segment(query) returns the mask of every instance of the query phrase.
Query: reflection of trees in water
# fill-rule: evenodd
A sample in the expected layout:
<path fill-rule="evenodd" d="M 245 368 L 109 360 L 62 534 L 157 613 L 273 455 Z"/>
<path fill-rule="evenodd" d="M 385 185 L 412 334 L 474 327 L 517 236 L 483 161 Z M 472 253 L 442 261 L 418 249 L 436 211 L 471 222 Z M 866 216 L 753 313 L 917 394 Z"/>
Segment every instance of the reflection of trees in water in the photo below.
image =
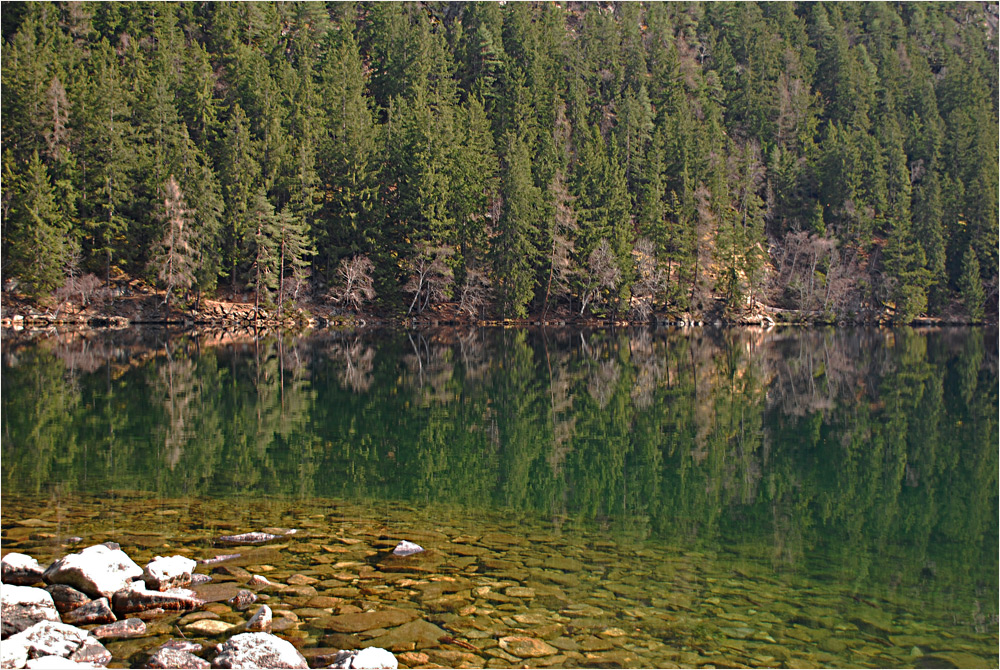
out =
<path fill-rule="evenodd" d="M 193 411 L 201 412 L 200 388 L 194 377 L 195 362 L 186 358 L 180 359 L 170 355 L 169 344 L 164 346 L 167 352 L 167 362 L 158 367 L 153 387 L 155 394 L 163 398 L 163 411 L 165 416 L 163 442 L 165 464 L 172 471 L 180 461 L 185 447 L 192 437 L 191 415 Z"/>
<path fill-rule="evenodd" d="M 373 382 L 372 374 L 375 351 L 373 347 L 366 345 L 360 338 L 356 337 L 348 341 L 333 343 L 329 350 L 332 355 L 343 362 L 344 367 L 340 374 L 340 380 L 343 387 L 357 393 L 362 393 L 369 390 Z"/>
<path fill-rule="evenodd" d="M 422 403 L 447 403 L 455 398 L 455 389 L 449 387 L 454 373 L 451 347 L 427 337 L 420 333 L 407 333 L 412 353 L 404 354 L 403 360 L 410 374 L 410 382 L 418 390 Z"/>
<path fill-rule="evenodd" d="M 835 539 L 839 570 L 876 576 L 873 547 L 904 538 L 914 560 L 942 560 L 931 538 L 957 542 L 983 561 L 983 529 L 996 519 L 996 332 L 955 328 L 932 336 L 909 330 L 710 331 L 637 330 L 626 332 L 511 331 L 474 330 L 395 333 L 374 338 L 334 333 L 311 339 L 266 339 L 233 347 L 199 348 L 194 338 L 144 350 L 112 341 L 3 350 L 3 482 L 41 489 L 51 481 L 76 477 L 76 486 L 87 487 L 96 465 L 119 486 L 183 491 L 236 490 L 304 495 L 358 490 L 370 495 L 501 505 L 559 515 L 575 512 L 606 520 L 610 529 L 639 537 L 712 538 L 754 528 L 776 566 L 795 570 L 820 532 Z M 135 435 L 155 436 L 165 448 L 147 449 Z M 105 362 L 86 372 L 87 355 Z"/>

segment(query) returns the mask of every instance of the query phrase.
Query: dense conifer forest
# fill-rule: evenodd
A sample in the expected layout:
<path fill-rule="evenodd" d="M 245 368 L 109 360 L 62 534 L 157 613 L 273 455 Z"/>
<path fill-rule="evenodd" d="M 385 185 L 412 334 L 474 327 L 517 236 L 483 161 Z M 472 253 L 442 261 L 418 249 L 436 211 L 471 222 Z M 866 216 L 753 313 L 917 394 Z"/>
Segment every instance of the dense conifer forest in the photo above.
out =
<path fill-rule="evenodd" d="M 998 288 L 998 7 L 996 3 L 394 3 L 254 2 L 120 3 L 4 3 L 2 18 L 2 270 L 5 290 L 40 301 L 97 294 L 117 276 L 139 277 L 157 286 L 178 307 L 224 291 L 267 306 L 303 303 L 416 315 L 446 303 L 473 318 L 513 318 L 554 313 L 644 319 L 656 314 L 747 314 L 765 306 L 837 318 L 880 317 L 906 322 L 921 314 L 995 319 Z"/>

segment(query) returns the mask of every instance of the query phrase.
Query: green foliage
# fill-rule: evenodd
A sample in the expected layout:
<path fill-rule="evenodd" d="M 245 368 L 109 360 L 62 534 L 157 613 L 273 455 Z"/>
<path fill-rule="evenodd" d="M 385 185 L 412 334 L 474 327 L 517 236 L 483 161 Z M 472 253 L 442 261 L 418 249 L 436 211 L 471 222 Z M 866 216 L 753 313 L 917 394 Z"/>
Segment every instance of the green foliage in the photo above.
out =
<path fill-rule="evenodd" d="M 65 208 L 73 203 L 63 202 L 61 207 L 56 200 L 56 195 L 45 166 L 35 152 L 21 174 L 13 171 L 12 159 L 5 160 L 4 177 L 5 188 L 10 190 L 9 210 L 6 214 L 5 228 L 9 225 L 10 231 L 5 263 L 6 268 L 19 279 L 20 290 L 30 297 L 41 297 L 49 294 L 61 285 L 65 269 L 74 252 L 75 243 L 71 235 L 70 218 Z"/>
<path fill-rule="evenodd" d="M 985 294 L 982 284 L 980 266 L 977 255 L 970 245 L 963 258 L 962 271 L 959 280 L 959 288 L 962 301 L 969 316 L 974 321 L 980 321 L 984 315 L 984 304 Z"/>
<path fill-rule="evenodd" d="M 84 4 L 27 2 L 4 13 L 1 134 L 9 173 L 19 179 L 37 152 L 84 268 L 109 277 L 115 269 L 145 273 L 160 241 L 159 190 L 173 174 L 195 216 L 199 254 L 194 287 L 211 292 L 221 280 L 235 290 L 245 285 L 258 261 L 254 213 L 260 191 L 274 212 L 288 212 L 301 226 L 311 283 L 330 285 L 344 257 L 369 256 L 382 307 L 403 310 L 409 265 L 421 245 L 446 249 L 452 284 L 443 293 L 458 298 L 471 271 L 479 288 L 498 297 L 492 313 L 573 307 L 589 283 L 589 255 L 606 238 L 622 276 L 615 304 L 626 304 L 635 278 L 631 253 L 640 239 L 650 240 L 666 274 L 665 310 L 704 310 L 721 296 L 733 308 L 749 298 L 775 302 L 789 292 L 775 273 L 803 232 L 837 243 L 823 277 L 858 276 L 823 300 L 843 312 L 894 307 L 897 318 L 947 311 L 958 299 L 966 249 L 974 248 L 987 297 L 999 283 L 997 55 L 989 6 L 807 3 L 601 4 L 462 3 L 446 8 L 415 3 Z M 3 249 L 30 249 L 29 228 L 13 225 L 14 182 L 5 185 Z M 50 278 L 31 289 L 40 296 L 58 281 Z M 498 262 L 516 249 L 526 252 L 522 260 Z"/>

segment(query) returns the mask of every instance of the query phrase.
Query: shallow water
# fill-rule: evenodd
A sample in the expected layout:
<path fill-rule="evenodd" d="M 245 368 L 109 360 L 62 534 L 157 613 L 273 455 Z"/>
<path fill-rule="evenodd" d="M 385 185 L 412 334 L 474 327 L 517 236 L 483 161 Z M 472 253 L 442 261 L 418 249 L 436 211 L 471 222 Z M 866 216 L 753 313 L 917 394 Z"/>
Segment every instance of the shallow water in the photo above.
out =
<path fill-rule="evenodd" d="M 904 331 L 657 331 L 574 333 L 480 331 L 274 340 L 220 346 L 150 331 L 107 339 L 53 339 L 31 346 L 3 340 L 3 551 L 29 552 L 43 563 L 74 548 L 114 539 L 138 562 L 177 552 L 197 558 L 240 552 L 236 563 L 287 588 L 261 591 L 290 638 L 319 663 L 331 649 L 393 644 L 404 665 L 519 667 L 997 667 L 997 351 L 995 330 Z M 108 644 L 124 665 L 142 663 L 143 651 L 189 629 L 190 620 L 172 616 L 157 623 L 147 638 Z M 253 550 L 216 547 L 213 537 L 270 527 L 297 528 L 298 533 Z M 386 558 L 399 539 L 415 540 L 429 551 L 398 563 Z M 229 597 L 246 577 L 230 568 L 205 593 Z M 241 623 L 255 610 L 236 612 L 222 600 L 207 607 L 224 622 Z M 388 618 L 352 616 L 369 609 L 389 610 Z"/>

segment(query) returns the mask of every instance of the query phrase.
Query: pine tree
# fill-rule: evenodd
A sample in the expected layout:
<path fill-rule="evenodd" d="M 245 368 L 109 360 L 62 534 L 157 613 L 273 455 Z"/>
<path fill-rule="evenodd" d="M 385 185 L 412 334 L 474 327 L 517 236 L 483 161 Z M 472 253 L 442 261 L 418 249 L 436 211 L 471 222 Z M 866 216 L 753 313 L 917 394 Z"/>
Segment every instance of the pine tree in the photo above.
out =
<path fill-rule="evenodd" d="M 309 263 L 308 257 L 314 254 L 315 250 L 309 237 L 304 219 L 297 215 L 288 207 L 276 215 L 271 230 L 275 237 L 272 241 L 278 248 L 278 318 L 281 318 L 283 306 L 288 295 L 286 291 L 286 272 L 290 274 L 293 288 L 292 293 L 293 302 L 297 297 L 297 291 L 307 275 Z"/>
<path fill-rule="evenodd" d="M 984 308 L 985 292 L 982 285 L 979 260 L 974 250 L 970 244 L 963 257 L 962 264 L 962 272 L 959 279 L 959 292 L 969 318 L 976 322 L 981 321 L 985 312 Z"/>
<path fill-rule="evenodd" d="M 75 250 L 75 242 L 71 235 L 70 220 L 57 204 L 54 190 L 45 167 L 36 151 L 21 175 L 14 175 L 7 169 L 4 180 L 6 189 L 10 189 L 12 193 L 9 205 L 8 223 L 4 242 L 9 256 L 5 270 L 18 277 L 21 292 L 34 298 L 46 296 L 62 283 L 65 267 Z"/>
<path fill-rule="evenodd" d="M 280 252 L 279 246 L 280 232 L 280 225 L 273 206 L 268 200 L 264 188 L 259 188 L 252 197 L 248 213 L 248 221 L 251 226 L 251 236 L 248 240 L 251 260 L 249 286 L 254 292 L 255 313 L 259 312 L 262 300 L 266 304 L 270 299 L 270 291 L 278 288 Z"/>
<path fill-rule="evenodd" d="M 503 211 L 497 224 L 496 236 L 492 247 L 494 275 L 499 306 L 504 317 L 521 318 L 527 315 L 527 307 L 533 296 L 534 286 L 534 267 L 537 251 L 533 241 L 539 226 L 538 213 L 542 194 L 533 182 L 527 146 L 521 137 L 511 132 L 507 138 L 507 145 L 502 167 L 502 183 Z"/>
<path fill-rule="evenodd" d="M 254 193 L 261 180 L 260 169 L 255 157 L 247 117 L 238 103 L 231 111 L 224 136 L 219 168 L 220 181 L 225 204 L 223 246 L 223 269 L 228 274 L 231 285 L 236 286 L 239 282 L 239 266 L 245 259 L 244 252 L 246 240 L 252 229 L 251 211 L 254 201 Z"/>

